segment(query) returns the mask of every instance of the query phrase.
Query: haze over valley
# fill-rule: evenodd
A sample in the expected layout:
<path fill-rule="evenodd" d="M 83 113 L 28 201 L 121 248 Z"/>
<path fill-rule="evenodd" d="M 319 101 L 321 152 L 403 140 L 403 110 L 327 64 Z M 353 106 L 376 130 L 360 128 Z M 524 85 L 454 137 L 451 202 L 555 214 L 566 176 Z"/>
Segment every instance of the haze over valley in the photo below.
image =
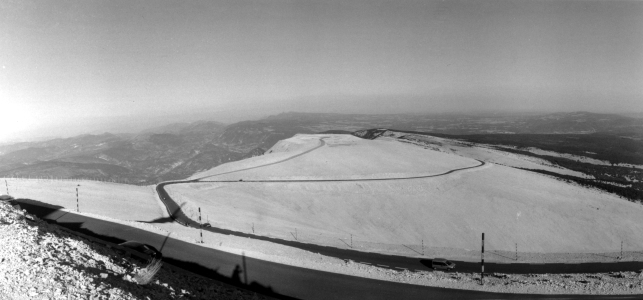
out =
<path fill-rule="evenodd" d="M 398 0 L 294 1 L 234 0 L 194 1 L 22 1 L 0 3 L 0 245 L 0 299 L 425 299 L 427 295 L 440 299 L 564 298 L 573 293 L 598 298 L 640 297 L 643 293 L 643 48 L 643 1 Z"/>

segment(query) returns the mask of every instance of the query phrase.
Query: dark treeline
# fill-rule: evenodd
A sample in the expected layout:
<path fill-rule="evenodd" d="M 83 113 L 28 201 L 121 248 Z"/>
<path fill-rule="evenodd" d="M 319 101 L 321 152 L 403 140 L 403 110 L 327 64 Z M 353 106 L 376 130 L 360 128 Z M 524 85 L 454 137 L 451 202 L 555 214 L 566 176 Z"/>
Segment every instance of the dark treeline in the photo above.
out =
<path fill-rule="evenodd" d="M 605 183 L 590 179 L 586 179 L 568 175 L 564 175 L 544 170 L 523 168 L 517 168 L 524 170 L 549 175 L 554 177 L 559 178 L 568 182 L 574 182 L 586 187 L 592 187 L 600 189 L 620 196 L 626 198 L 631 201 L 643 201 L 643 190 L 639 189 L 635 189 L 626 187 L 617 186 L 607 183 Z"/>

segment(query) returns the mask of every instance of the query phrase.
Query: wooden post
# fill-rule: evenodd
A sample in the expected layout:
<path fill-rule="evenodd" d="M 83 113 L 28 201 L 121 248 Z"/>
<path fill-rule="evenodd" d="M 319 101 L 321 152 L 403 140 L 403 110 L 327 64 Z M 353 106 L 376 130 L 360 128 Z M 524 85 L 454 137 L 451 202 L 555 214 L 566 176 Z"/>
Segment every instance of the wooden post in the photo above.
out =
<path fill-rule="evenodd" d="M 78 191 L 78 187 L 76 187 L 77 204 L 77 212 L 79 212 L 79 200 Z M 80 186 L 79 184 L 78 186 Z"/>
<path fill-rule="evenodd" d="M 482 233 L 482 242 L 481 259 L 481 285 L 485 284 L 484 283 L 483 281 L 484 275 L 484 233 Z"/>
<path fill-rule="evenodd" d="M 200 231 L 201 243 L 203 243 L 202 227 L 201 210 L 199 206 L 198 210 L 199 214 L 199 219 Z"/>

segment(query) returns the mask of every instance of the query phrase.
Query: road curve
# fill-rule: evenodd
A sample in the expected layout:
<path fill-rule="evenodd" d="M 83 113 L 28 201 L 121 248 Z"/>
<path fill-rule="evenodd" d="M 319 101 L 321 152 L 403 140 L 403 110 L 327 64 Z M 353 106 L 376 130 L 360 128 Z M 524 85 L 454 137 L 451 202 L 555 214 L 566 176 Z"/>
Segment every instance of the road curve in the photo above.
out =
<path fill-rule="evenodd" d="M 370 299 L 374 300 L 387 299 L 521 299 L 527 298 L 540 299 L 640 299 L 640 295 L 551 295 L 494 293 L 422 286 L 357 277 L 302 268 L 279 264 L 220 251 L 128 226 L 60 210 L 60 208 L 41 202 L 24 199 L 15 200 L 21 207 L 43 219 L 67 228 L 108 242 L 119 243 L 129 239 L 152 245 L 163 252 L 164 260 L 171 264 L 204 276 L 281 299 Z M 242 267 L 247 278 L 244 282 L 234 281 L 232 274 L 236 266 Z"/>
<path fill-rule="evenodd" d="M 267 241 L 301 249 L 331 257 L 348 260 L 349 259 L 359 263 L 374 265 L 395 270 L 405 269 L 413 271 L 430 271 L 430 258 L 409 257 L 366 252 L 349 249 L 344 249 L 275 238 L 213 227 L 209 227 L 202 230 L 221 234 L 225 234 Z M 532 273 L 536 274 L 553 273 L 595 273 L 602 272 L 635 271 L 643 269 L 643 262 L 584 263 L 575 264 L 559 263 L 546 264 L 528 263 L 495 263 L 485 262 L 485 272 L 492 272 L 514 274 Z M 196 228 L 200 227 L 199 223 L 186 216 L 177 203 L 172 200 L 164 189 L 164 185 L 185 183 L 187 182 L 175 182 L 173 183 L 165 183 L 157 185 L 157 191 L 161 200 L 166 206 L 172 218 L 185 226 Z M 476 262 L 455 261 L 458 272 L 476 273 L 480 271 L 480 264 Z"/>
<path fill-rule="evenodd" d="M 327 256 L 352 260 L 356 262 L 373 265 L 391 269 L 429 270 L 430 258 L 422 258 L 380 254 L 318 245 L 257 235 L 214 227 L 209 227 L 202 230 L 213 232 L 268 241 L 317 253 Z M 643 268 L 643 262 L 584 263 L 576 264 L 557 263 L 549 264 L 515 263 L 508 264 L 504 263 L 491 263 L 487 262 L 484 267 L 487 272 L 510 273 L 514 274 L 537 273 L 589 273 L 623 271 L 637 271 Z M 217 182 L 241 184 L 245 183 L 288 182 L 333 182 L 366 181 L 407 180 L 443 176 L 456 172 L 481 167 L 487 163 L 477 160 L 481 164 L 473 166 L 455 169 L 438 174 L 405 177 L 364 179 L 342 179 L 334 180 L 330 179 L 312 180 L 248 180 L 244 181 L 224 180 L 217 181 L 213 180 L 201 181 L 197 179 L 182 181 L 163 182 L 157 185 L 156 189 L 160 199 L 164 204 L 171 218 L 182 225 L 199 229 L 200 224 L 186 216 L 178 204 L 169 196 L 164 187 L 172 184 Z M 479 263 L 460 261 L 455 261 L 458 267 L 457 272 L 480 272 L 480 267 Z M 320 138 L 320 145 L 305 152 L 278 162 L 252 167 L 252 169 L 271 165 L 292 159 L 315 150 L 324 145 L 324 141 Z M 217 175 L 241 171 L 237 170 Z"/>
<path fill-rule="evenodd" d="M 270 163 L 252 167 L 245 168 L 226 172 L 217 174 L 205 176 L 199 178 L 193 179 L 196 180 L 200 180 L 206 178 L 223 175 L 233 173 L 249 170 L 268 166 L 278 164 L 283 162 L 288 161 L 303 155 L 307 154 L 324 146 L 326 144 L 325 143 L 324 139 L 329 137 L 321 137 L 319 138 L 320 144 L 315 147 L 298 154 L 292 156 L 275 162 Z"/>
<path fill-rule="evenodd" d="M 319 139 L 320 143 L 318 146 L 295 155 L 275 162 L 265 164 L 247 168 L 235 170 L 217 174 L 201 177 L 186 181 L 172 181 L 167 183 L 206 182 L 217 182 L 221 183 L 244 182 L 255 182 L 253 183 L 262 182 L 269 182 L 278 183 L 282 182 L 286 183 L 299 182 L 344 182 L 367 181 L 384 181 L 401 180 L 418 179 L 436 177 L 450 174 L 459 171 L 481 167 L 486 164 L 483 160 L 474 159 L 481 164 L 478 165 L 454 169 L 442 173 L 436 174 L 413 176 L 397 177 L 375 178 L 340 179 L 318 179 L 286 180 L 242 180 L 244 181 L 236 180 L 202 180 L 211 177 L 234 173 L 269 166 L 285 162 L 309 153 L 320 148 L 325 145 L 324 139 L 329 137 L 322 137 Z"/>

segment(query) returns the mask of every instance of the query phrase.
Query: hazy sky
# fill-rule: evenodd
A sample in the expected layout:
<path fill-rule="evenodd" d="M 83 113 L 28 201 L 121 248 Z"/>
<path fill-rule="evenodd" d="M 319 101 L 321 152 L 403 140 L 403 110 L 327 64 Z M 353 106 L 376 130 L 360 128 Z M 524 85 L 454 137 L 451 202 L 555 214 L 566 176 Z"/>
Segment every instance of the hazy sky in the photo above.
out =
<path fill-rule="evenodd" d="M 67 135 L 161 119 L 166 114 L 172 119 L 214 116 L 226 121 L 277 111 L 337 111 L 358 112 L 360 107 L 368 107 L 367 112 L 426 112 L 492 110 L 586 111 L 611 112 L 643 111 L 643 2 L 617 1 L 311 1 L 130 1 L 6 1 L 0 1 L 0 109 L 3 125 L 0 131 L 0 141 L 28 134 Z"/>

